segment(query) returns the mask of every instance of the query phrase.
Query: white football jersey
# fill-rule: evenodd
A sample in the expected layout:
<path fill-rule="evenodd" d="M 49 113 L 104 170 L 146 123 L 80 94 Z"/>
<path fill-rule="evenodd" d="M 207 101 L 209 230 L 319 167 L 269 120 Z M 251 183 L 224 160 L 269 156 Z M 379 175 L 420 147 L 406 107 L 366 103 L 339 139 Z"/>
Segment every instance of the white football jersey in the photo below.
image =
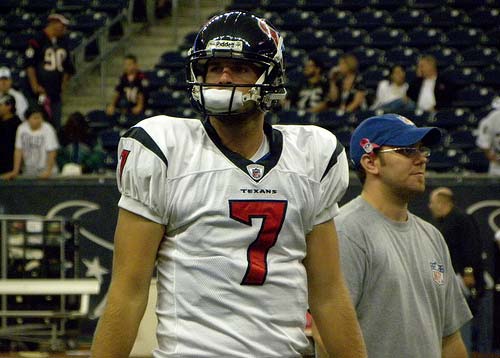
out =
<path fill-rule="evenodd" d="M 159 321 L 157 331 L 159 346 L 154 353 L 154 357 L 299 357 L 308 344 L 304 329 L 308 304 L 306 272 L 302 262 L 306 254 L 306 236 L 316 225 L 331 219 L 338 213 L 338 203 L 348 186 L 348 166 L 345 151 L 332 133 L 315 126 L 265 126 L 270 148 L 268 155 L 254 163 L 225 148 L 209 121 L 158 116 L 144 120 L 128 131 L 120 141 L 117 179 L 121 198 L 118 206 L 166 226 L 166 234 L 157 256 L 158 282 L 157 316 Z"/>

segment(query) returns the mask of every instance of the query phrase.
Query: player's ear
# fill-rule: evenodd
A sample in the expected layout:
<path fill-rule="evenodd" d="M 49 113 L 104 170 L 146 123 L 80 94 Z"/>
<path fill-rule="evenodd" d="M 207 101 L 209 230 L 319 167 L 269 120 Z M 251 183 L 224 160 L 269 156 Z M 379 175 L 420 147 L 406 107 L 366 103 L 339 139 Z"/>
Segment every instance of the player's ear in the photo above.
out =
<path fill-rule="evenodd" d="M 364 169 L 366 173 L 374 174 L 374 175 L 378 174 L 379 170 L 379 168 L 377 164 L 376 163 L 377 157 L 374 152 L 367 154 L 365 154 L 361 157 L 360 164 Z"/>

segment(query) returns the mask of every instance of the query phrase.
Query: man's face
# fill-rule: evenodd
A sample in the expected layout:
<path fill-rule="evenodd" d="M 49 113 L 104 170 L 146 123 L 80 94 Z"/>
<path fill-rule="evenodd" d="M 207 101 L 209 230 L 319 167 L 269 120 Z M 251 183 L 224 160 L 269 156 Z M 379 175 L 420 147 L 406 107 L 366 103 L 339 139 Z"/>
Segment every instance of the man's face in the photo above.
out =
<path fill-rule="evenodd" d="M 441 202 L 440 202 L 438 197 L 435 193 L 431 193 L 429 200 L 428 206 L 431 213 L 434 218 L 438 218 L 441 217 Z"/>
<path fill-rule="evenodd" d="M 432 76 L 435 72 L 435 70 L 434 66 L 432 62 L 426 59 L 421 59 L 418 63 L 418 72 L 425 78 Z"/>
<path fill-rule="evenodd" d="M 53 24 L 54 32 L 57 38 L 63 37 L 66 32 L 67 26 L 62 23 L 63 22 L 58 21 L 54 21 L 54 26 Z"/>
<path fill-rule="evenodd" d="M 262 71 L 257 65 L 254 65 L 244 61 L 229 59 L 215 59 L 209 61 L 207 66 L 206 81 L 208 83 L 223 84 L 254 84 L 260 76 Z M 250 87 L 241 87 L 237 89 L 244 93 L 249 91 Z"/>
<path fill-rule="evenodd" d="M 134 73 L 137 69 L 138 68 L 137 64 L 134 60 L 126 58 L 124 62 L 124 71 L 126 74 L 130 74 Z"/>
<path fill-rule="evenodd" d="M 29 116 L 28 121 L 29 125 L 32 130 L 36 130 L 40 128 L 42 125 L 43 121 L 43 117 L 42 113 L 38 112 L 34 112 Z"/>
<path fill-rule="evenodd" d="M 12 84 L 12 80 L 9 78 L 3 77 L 1 78 L 0 79 L 0 93 L 4 93 L 8 91 L 11 88 Z"/>
<path fill-rule="evenodd" d="M 418 151 L 414 151 L 411 155 L 402 151 L 390 151 L 381 153 L 380 151 L 393 149 L 397 148 L 390 146 L 382 146 L 377 153 L 377 157 L 379 164 L 379 175 L 381 180 L 389 189 L 402 195 L 402 196 L 411 196 L 425 192 L 425 175 L 427 160 L 425 155 Z M 414 147 L 421 149 L 421 145 L 416 144 Z"/>
<path fill-rule="evenodd" d="M 315 61 L 309 60 L 305 63 L 303 72 L 306 77 L 314 77 L 319 71 L 319 69 L 314 62 Z"/>
<path fill-rule="evenodd" d="M 0 104 L 0 118 L 2 118 L 9 113 L 10 110 L 8 105 L 1 103 Z"/>

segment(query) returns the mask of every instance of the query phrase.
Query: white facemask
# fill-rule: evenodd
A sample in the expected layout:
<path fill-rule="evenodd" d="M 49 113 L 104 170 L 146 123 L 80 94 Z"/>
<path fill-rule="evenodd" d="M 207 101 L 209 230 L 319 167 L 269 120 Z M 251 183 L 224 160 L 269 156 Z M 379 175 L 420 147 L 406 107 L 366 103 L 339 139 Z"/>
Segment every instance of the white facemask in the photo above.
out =
<path fill-rule="evenodd" d="M 243 94 L 241 91 L 235 90 L 231 105 L 231 109 L 229 109 L 229 106 L 233 92 L 233 90 L 229 89 L 202 88 L 204 102 L 206 110 L 212 113 L 226 113 L 230 111 L 237 112 L 243 108 Z"/>

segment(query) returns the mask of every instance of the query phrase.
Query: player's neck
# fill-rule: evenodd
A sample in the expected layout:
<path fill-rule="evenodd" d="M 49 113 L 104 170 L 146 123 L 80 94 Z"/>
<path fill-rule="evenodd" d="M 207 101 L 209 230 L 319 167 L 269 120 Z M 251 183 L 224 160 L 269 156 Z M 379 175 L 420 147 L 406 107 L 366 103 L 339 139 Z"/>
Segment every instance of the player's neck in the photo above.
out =
<path fill-rule="evenodd" d="M 260 113 L 258 113 L 254 116 L 235 120 L 227 119 L 218 119 L 214 117 L 210 117 L 210 122 L 214 128 L 222 142 L 222 144 L 230 150 L 237 153 L 246 158 L 249 159 L 256 153 L 262 143 L 264 136 L 263 126 L 264 120 L 264 116 Z"/>
<path fill-rule="evenodd" d="M 408 218 L 408 199 L 389 190 L 382 190 L 374 188 L 370 185 L 366 186 L 366 182 L 361 194 L 362 198 L 368 202 L 373 207 L 379 211 L 385 216 L 392 220 L 399 222 L 406 222 Z"/>

